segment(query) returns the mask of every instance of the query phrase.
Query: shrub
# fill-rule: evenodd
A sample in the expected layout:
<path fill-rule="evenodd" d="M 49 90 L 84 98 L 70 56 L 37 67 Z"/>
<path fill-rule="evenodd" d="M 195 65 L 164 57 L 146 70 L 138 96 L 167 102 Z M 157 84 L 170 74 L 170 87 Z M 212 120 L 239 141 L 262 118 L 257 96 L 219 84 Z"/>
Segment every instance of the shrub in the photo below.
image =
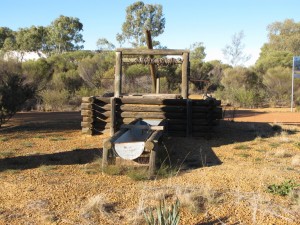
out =
<path fill-rule="evenodd" d="M 30 85 L 24 83 L 24 78 L 19 74 L 10 71 L 0 70 L 0 127 L 8 120 L 18 111 L 22 109 L 22 105 L 29 99 L 33 97 L 35 93 L 35 89 Z"/>
<path fill-rule="evenodd" d="M 49 111 L 59 111 L 65 109 L 67 104 L 68 104 L 69 94 L 70 93 L 66 90 L 57 91 L 53 90 L 45 90 L 41 92 L 41 95 L 43 103 L 42 102 L 44 110 Z"/>
<path fill-rule="evenodd" d="M 296 183 L 296 182 L 292 180 L 288 180 L 278 185 L 274 184 L 268 186 L 267 190 L 268 192 L 273 194 L 277 194 L 281 196 L 285 196 L 289 194 L 293 189 L 300 186 L 300 185 Z"/>

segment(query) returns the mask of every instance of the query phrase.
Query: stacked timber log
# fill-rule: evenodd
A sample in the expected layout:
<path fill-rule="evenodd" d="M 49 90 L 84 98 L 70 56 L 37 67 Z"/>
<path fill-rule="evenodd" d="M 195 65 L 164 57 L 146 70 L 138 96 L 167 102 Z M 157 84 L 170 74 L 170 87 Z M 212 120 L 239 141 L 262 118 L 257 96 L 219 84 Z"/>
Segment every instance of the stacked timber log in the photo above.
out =
<path fill-rule="evenodd" d="M 217 120 L 222 118 L 222 113 L 221 102 L 212 98 L 204 100 L 176 99 L 151 98 L 131 97 L 116 98 L 112 117 L 111 104 L 110 105 L 111 99 L 106 97 L 91 97 L 87 98 L 83 98 L 82 109 L 82 113 L 83 118 L 82 125 L 82 132 L 88 134 L 93 134 L 109 132 L 110 127 L 116 131 L 124 124 L 128 124 L 134 120 L 139 118 L 146 119 L 167 119 L 167 131 L 169 136 L 207 136 L 213 133 L 213 128 L 216 124 Z M 109 124 L 113 116 L 114 124 Z"/>
<path fill-rule="evenodd" d="M 109 133 L 111 124 L 110 125 L 111 119 L 111 109 L 110 98 L 108 97 L 97 97 L 92 96 L 92 97 L 82 97 L 81 112 L 82 120 L 81 125 L 83 134 L 88 134 L 92 135 L 97 134 Z"/>

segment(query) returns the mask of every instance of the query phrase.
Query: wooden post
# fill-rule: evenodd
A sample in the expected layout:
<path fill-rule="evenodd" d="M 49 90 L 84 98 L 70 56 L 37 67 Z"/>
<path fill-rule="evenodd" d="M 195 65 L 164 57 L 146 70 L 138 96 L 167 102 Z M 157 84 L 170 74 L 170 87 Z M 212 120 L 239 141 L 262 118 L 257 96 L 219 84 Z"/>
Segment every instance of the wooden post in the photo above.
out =
<path fill-rule="evenodd" d="M 110 118 L 111 116 L 110 131 L 110 136 L 112 137 L 115 133 L 115 126 L 116 114 L 115 109 L 116 111 L 116 98 L 114 97 L 113 96 L 110 100 L 111 107 L 111 111 Z"/>
<path fill-rule="evenodd" d="M 103 148 L 102 163 L 102 170 L 106 167 L 108 166 L 108 153 L 109 149 L 105 147 L 104 146 L 103 144 Z"/>
<path fill-rule="evenodd" d="M 187 99 L 188 97 L 188 84 L 189 62 L 189 54 L 185 52 L 184 54 L 183 52 L 183 56 L 182 71 L 182 87 L 181 94 L 183 98 L 183 99 Z"/>
<path fill-rule="evenodd" d="M 114 97 L 120 97 L 120 96 L 122 92 L 122 52 L 116 52 L 116 59 L 115 72 L 114 89 Z"/>
<path fill-rule="evenodd" d="M 155 66 L 154 64 L 150 64 L 150 72 L 152 80 L 152 93 L 157 93 L 157 80 Z M 151 34 L 152 33 L 148 30 L 145 31 L 146 37 L 146 41 L 148 49 L 153 49 Z M 150 58 L 153 58 L 153 55 L 150 55 Z"/>
<path fill-rule="evenodd" d="M 153 150 L 152 149 L 150 153 L 149 166 L 149 178 L 153 178 L 154 174 L 155 176 L 156 166 L 156 153 L 158 144 L 157 143 Z"/>
<path fill-rule="evenodd" d="M 156 76 L 156 94 L 159 94 L 160 92 L 160 77 L 158 76 Z"/>

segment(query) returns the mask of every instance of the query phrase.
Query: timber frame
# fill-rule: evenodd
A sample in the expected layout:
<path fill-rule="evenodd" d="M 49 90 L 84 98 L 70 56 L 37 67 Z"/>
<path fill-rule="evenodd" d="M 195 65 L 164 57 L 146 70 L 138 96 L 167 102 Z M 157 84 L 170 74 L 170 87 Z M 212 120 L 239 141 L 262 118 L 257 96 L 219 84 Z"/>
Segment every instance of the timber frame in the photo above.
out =
<path fill-rule="evenodd" d="M 135 55 L 148 56 L 152 57 L 155 55 L 167 56 L 170 55 L 178 56 L 182 56 L 182 76 L 181 91 L 181 95 L 183 99 L 187 99 L 189 90 L 188 89 L 189 84 L 188 83 L 190 69 L 189 68 L 189 53 L 191 53 L 187 50 L 167 49 L 135 49 L 123 48 L 119 48 L 117 49 L 116 50 L 116 62 L 115 69 L 114 92 L 114 97 L 115 97 L 119 98 L 122 94 L 122 68 L 123 56 L 128 55 Z M 155 93 L 159 94 L 160 84 L 159 77 L 156 78 Z"/>

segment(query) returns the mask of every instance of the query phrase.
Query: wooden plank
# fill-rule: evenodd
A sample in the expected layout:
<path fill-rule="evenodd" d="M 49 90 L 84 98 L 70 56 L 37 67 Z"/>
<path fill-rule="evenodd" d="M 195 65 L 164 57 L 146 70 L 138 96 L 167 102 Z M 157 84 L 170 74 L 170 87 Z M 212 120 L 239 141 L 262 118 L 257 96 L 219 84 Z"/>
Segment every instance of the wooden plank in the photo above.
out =
<path fill-rule="evenodd" d="M 94 118 L 93 117 L 89 117 L 83 116 L 82 118 L 82 122 L 87 122 L 91 123 L 94 122 Z"/>
<path fill-rule="evenodd" d="M 177 113 L 159 112 L 122 112 L 121 115 L 122 118 L 142 118 L 146 119 L 146 118 L 150 119 L 151 118 L 156 119 L 160 119 L 177 118 L 186 118 L 186 114 L 184 113 Z"/>
<path fill-rule="evenodd" d="M 132 104 L 155 105 L 184 105 L 185 107 L 186 103 L 186 100 L 184 99 L 168 99 L 150 98 L 139 98 L 132 97 L 128 98 L 120 98 L 118 102 L 122 104 Z"/>
<path fill-rule="evenodd" d="M 121 124 L 121 129 L 125 128 L 128 129 L 137 129 L 152 130 L 164 130 L 164 126 L 156 126 L 140 125 L 135 125 L 127 124 L 123 124 L 122 126 Z"/>
<path fill-rule="evenodd" d="M 94 103 L 98 105 L 103 105 L 111 103 L 110 102 L 110 97 L 105 97 L 95 96 L 94 99 Z"/>
<path fill-rule="evenodd" d="M 145 148 L 149 151 L 150 151 L 154 150 L 155 146 L 159 141 L 163 134 L 163 131 L 162 130 L 158 130 L 154 132 L 153 132 L 146 142 L 145 143 Z"/>
<path fill-rule="evenodd" d="M 110 114 L 111 121 L 110 126 L 110 136 L 113 136 L 115 132 L 116 118 L 116 100 L 113 96 L 110 100 L 111 109 Z"/>
<path fill-rule="evenodd" d="M 192 123 L 192 104 L 191 100 L 187 99 L 186 104 L 187 104 L 186 107 L 187 118 L 186 129 L 186 136 L 189 137 L 191 133 Z"/>
<path fill-rule="evenodd" d="M 114 89 L 114 97 L 120 97 L 120 96 L 122 92 L 122 52 L 118 51 L 116 53 L 116 59 L 115 72 Z"/>
<path fill-rule="evenodd" d="M 82 97 L 82 103 L 93 103 L 94 100 L 93 97 Z"/>
<path fill-rule="evenodd" d="M 182 79 L 181 90 L 181 94 L 183 99 L 187 99 L 188 97 L 188 85 L 189 69 L 189 53 L 185 52 L 183 55 L 182 72 Z"/>
<path fill-rule="evenodd" d="M 93 135 L 93 133 L 92 129 L 88 128 L 82 128 L 82 134 L 84 134 Z"/>
<path fill-rule="evenodd" d="M 92 109 L 92 103 L 83 103 L 85 102 L 81 103 L 81 110 L 87 110 Z"/>
<path fill-rule="evenodd" d="M 115 50 L 117 51 L 115 52 L 122 52 L 122 55 L 183 55 L 183 53 L 187 53 L 191 52 L 188 50 L 170 49 L 142 49 L 124 48 L 119 48 Z"/>
<path fill-rule="evenodd" d="M 173 106 L 163 105 L 148 105 L 130 104 L 125 104 L 120 106 L 120 110 L 122 111 L 131 112 L 184 112 L 186 111 L 186 107 L 184 106 L 177 106 L 171 105 Z"/>
<path fill-rule="evenodd" d="M 93 114 L 92 110 L 81 110 L 81 116 L 89 117 L 93 116 Z"/>

